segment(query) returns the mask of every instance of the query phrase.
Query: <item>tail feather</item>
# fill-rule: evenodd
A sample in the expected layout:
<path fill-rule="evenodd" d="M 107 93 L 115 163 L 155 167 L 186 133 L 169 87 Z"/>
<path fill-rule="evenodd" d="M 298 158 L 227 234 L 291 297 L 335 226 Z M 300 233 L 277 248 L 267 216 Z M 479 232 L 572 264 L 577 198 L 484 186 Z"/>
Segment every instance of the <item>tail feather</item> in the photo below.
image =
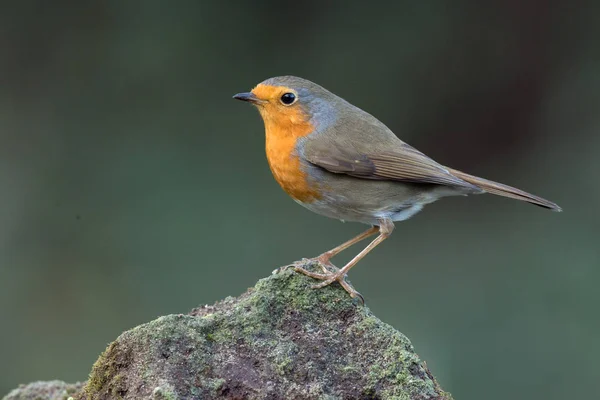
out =
<path fill-rule="evenodd" d="M 453 169 L 448 169 L 451 174 L 465 181 L 482 188 L 485 192 L 505 197 L 528 202 L 555 211 L 560 212 L 562 210 L 557 204 L 542 198 L 513 187 L 478 177 L 473 176 Z"/>

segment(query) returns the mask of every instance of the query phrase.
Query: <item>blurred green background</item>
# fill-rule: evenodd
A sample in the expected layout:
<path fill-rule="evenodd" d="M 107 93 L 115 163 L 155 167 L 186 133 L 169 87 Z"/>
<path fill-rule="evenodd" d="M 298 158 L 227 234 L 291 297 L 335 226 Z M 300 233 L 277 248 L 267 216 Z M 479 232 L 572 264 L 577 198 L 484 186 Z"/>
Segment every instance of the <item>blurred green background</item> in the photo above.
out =
<path fill-rule="evenodd" d="M 265 160 L 263 125 L 255 109 L 230 98 L 270 76 L 292 74 L 311 79 L 378 117 L 404 140 L 446 165 L 528 190 L 558 203 L 566 212 L 559 214 L 494 196 L 444 199 L 409 221 L 398 224 L 393 236 L 351 271 L 351 279 L 375 314 L 406 334 L 446 390 L 459 399 L 517 399 L 596 398 L 599 375 L 600 189 L 598 184 L 600 143 L 600 3 L 591 1 L 443 1 L 382 3 L 344 2 L 115 1 L 96 2 L 4 2 L 0 19 L 0 316 L 0 394 L 21 383 L 41 379 L 84 380 L 99 353 L 124 330 L 164 314 L 185 312 L 196 306 L 240 293 L 278 266 L 323 252 L 362 231 L 364 226 L 327 219 L 299 207 L 275 184 Z M 357 247 L 336 261 L 339 266 L 357 251 Z"/>

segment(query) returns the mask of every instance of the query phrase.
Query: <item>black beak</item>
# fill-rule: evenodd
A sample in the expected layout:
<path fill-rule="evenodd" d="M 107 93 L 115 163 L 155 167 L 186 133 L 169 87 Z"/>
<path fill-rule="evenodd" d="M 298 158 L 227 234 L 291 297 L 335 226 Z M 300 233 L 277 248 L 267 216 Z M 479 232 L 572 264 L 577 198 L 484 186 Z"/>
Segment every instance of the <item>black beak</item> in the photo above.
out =
<path fill-rule="evenodd" d="M 256 104 L 260 104 L 265 102 L 266 101 L 260 99 L 250 92 L 247 92 L 243 93 L 239 93 L 233 96 L 233 98 L 239 100 L 248 102 Z"/>

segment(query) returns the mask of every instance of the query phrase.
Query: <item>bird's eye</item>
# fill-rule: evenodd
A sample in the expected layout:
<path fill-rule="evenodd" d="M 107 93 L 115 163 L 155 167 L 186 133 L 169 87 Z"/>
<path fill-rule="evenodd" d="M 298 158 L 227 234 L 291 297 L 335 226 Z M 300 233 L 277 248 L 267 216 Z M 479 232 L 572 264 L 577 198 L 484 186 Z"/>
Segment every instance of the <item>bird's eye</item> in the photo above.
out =
<path fill-rule="evenodd" d="M 296 96 L 294 93 L 288 92 L 282 95 L 280 101 L 285 105 L 292 105 L 296 100 Z"/>

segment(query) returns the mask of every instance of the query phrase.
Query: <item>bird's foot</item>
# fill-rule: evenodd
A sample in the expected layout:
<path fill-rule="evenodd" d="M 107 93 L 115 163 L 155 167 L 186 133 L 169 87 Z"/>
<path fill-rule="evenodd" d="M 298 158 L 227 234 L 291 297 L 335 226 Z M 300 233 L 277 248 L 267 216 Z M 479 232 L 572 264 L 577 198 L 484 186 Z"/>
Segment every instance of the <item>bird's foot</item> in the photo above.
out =
<path fill-rule="evenodd" d="M 301 273 L 312 278 L 324 281 L 311 287 L 314 289 L 321 288 L 337 282 L 349 293 L 352 298 L 357 298 L 364 306 L 364 297 L 357 291 L 353 287 L 346 279 L 346 274 L 340 272 L 340 269 L 331 263 L 328 256 L 324 254 L 318 257 L 308 259 L 304 258 L 291 264 L 280 267 L 273 271 L 274 274 L 284 271 L 291 268 L 296 272 Z M 305 267 L 316 264 L 322 269 L 323 273 L 318 273 L 309 270 Z"/>
<path fill-rule="evenodd" d="M 337 271 L 333 272 L 328 271 L 328 272 L 321 274 L 314 273 L 305 269 L 301 267 L 294 267 L 295 271 L 306 275 L 311 277 L 323 281 L 320 283 L 312 286 L 313 290 L 314 289 L 322 288 L 331 284 L 337 282 L 349 293 L 352 298 L 357 298 L 364 305 L 365 301 L 363 296 L 357 291 L 356 291 L 348 281 L 346 281 L 346 274 L 341 272 L 339 269 Z"/>
<path fill-rule="evenodd" d="M 320 267 L 324 274 L 329 274 L 333 272 L 338 272 L 339 270 L 336 266 L 331 263 L 328 257 L 325 254 L 320 256 L 312 258 L 304 258 L 300 261 L 296 261 L 291 264 L 280 267 L 273 271 L 274 274 L 284 271 L 290 268 L 296 269 L 299 268 L 305 270 L 304 274 L 312 277 L 316 279 L 320 279 L 319 277 L 323 276 L 323 274 L 314 273 L 305 269 L 304 267 L 316 264 Z"/>
<path fill-rule="evenodd" d="M 287 266 L 284 268 L 293 268 L 295 272 L 301 273 L 315 279 L 321 280 L 322 282 L 311 287 L 314 289 L 321 288 L 329 285 L 337 281 L 350 295 L 353 298 L 359 299 L 364 306 L 364 297 L 357 291 L 351 285 L 346 279 L 347 276 L 336 267 L 328 261 L 324 262 L 317 257 L 313 259 L 306 259 Z M 306 269 L 305 266 L 310 265 L 315 261 L 318 261 L 323 273 L 317 273 Z"/>

